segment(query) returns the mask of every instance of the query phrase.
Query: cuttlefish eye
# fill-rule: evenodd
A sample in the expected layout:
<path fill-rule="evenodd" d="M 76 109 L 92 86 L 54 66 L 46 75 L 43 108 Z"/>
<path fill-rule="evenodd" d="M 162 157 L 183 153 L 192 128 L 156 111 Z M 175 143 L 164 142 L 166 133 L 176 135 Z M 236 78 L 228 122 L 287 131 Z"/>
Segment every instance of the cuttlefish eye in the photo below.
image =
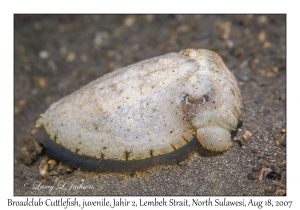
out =
<path fill-rule="evenodd" d="M 201 97 L 197 98 L 198 97 L 192 97 L 191 95 L 187 95 L 185 100 L 186 104 L 199 104 L 201 105 L 205 103 L 206 101 L 205 97 Z"/>

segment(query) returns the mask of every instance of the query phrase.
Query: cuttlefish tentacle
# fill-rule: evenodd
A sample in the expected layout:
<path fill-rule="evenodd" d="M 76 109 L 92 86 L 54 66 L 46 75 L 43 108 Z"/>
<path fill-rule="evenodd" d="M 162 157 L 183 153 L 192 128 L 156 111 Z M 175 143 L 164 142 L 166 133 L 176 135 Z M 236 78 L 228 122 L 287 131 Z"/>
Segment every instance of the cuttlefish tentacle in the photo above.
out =
<path fill-rule="evenodd" d="M 228 130 L 221 127 L 219 126 L 212 125 L 204 127 L 198 129 L 197 132 L 197 138 L 201 145 L 205 148 L 212 151 L 216 151 L 220 152 L 225 151 L 230 149 L 232 145 L 231 136 L 230 132 Z"/>

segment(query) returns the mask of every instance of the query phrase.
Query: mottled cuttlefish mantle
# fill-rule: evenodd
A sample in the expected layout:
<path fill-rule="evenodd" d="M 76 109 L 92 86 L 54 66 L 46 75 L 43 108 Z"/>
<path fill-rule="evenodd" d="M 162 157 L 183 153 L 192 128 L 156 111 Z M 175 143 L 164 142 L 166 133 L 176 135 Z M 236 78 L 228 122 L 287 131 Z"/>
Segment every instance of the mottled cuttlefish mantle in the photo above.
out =
<path fill-rule="evenodd" d="M 177 53 L 171 53 L 145 60 L 109 73 L 97 79 L 80 89 L 52 104 L 40 118 L 36 126 L 45 130 L 54 144 L 66 149 L 72 153 L 86 157 L 93 157 L 100 160 L 123 161 L 149 159 L 174 152 L 188 144 L 195 136 L 204 148 L 214 151 L 227 151 L 232 145 L 230 132 L 236 129 L 241 115 L 242 99 L 238 85 L 233 75 L 224 64 L 222 60 L 215 52 L 201 49 L 188 49 Z M 45 145 L 49 145 L 49 140 L 39 137 L 39 141 Z"/>

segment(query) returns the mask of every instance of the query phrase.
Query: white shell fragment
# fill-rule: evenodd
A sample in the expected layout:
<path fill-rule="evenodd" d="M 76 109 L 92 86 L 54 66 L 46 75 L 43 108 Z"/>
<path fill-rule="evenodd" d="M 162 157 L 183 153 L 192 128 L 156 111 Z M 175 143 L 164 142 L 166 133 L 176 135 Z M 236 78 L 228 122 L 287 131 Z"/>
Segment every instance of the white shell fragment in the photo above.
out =
<path fill-rule="evenodd" d="M 44 126 L 51 139 L 76 153 L 104 159 L 123 160 L 143 159 L 171 152 L 187 144 L 195 134 L 202 146 L 213 151 L 225 151 L 231 147 L 231 131 L 236 129 L 241 115 L 242 99 L 238 85 L 233 75 L 226 67 L 219 56 L 214 52 L 206 50 L 187 49 L 177 53 L 171 53 L 145 60 L 109 73 L 95 80 L 84 87 L 52 104 L 37 122 L 37 127 Z"/>

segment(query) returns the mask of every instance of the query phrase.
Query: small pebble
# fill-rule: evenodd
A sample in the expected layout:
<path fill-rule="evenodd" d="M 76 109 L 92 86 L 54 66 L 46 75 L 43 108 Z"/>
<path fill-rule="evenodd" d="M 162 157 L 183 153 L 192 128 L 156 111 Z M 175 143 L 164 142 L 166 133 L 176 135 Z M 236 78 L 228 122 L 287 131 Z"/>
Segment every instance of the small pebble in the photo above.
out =
<path fill-rule="evenodd" d="M 124 23 L 125 25 L 129 27 L 133 25 L 136 21 L 136 17 L 134 16 L 129 16 L 125 18 Z"/>
<path fill-rule="evenodd" d="M 230 22 L 226 22 L 216 21 L 215 25 L 218 26 L 216 27 L 224 31 L 226 35 L 227 34 L 231 31 L 231 24 Z"/>
<path fill-rule="evenodd" d="M 115 57 L 118 52 L 117 50 L 109 50 L 107 54 L 108 54 L 108 56 L 112 58 L 113 57 Z"/>
<path fill-rule="evenodd" d="M 269 48 L 271 46 L 270 42 L 264 42 L 263 44 L 263 48 Z"/>
<path fill-rule="evenodd" d="M 248 141 L 252 135 L 252 133 L 250 131 L 246 130 L 242 136 L 242 137 L 244 141 Z"/>
<path fill-rule="evenodd" d="M 18 45 L 16 49 L 18 53 L 23 54 L 26 52 L 26 48 L 24 46 L 20 45 L 19 47 Z"/>
<path fill-rule="evenodd" d="M 48 158 L 44 158 L 41 162 L 39 166 L 39 171 L 40 173 L 43 177 L 46 176 L 46 175 L 48 172 L 49 167 L 47 161 L 48 163 Z"/>
<path fill-rule="evenodd" d="M 255 172 L 259 172 L 260 171 L 262 167 L 258 166 L 256 166 L 252 168 L 252 171 Z"/>
<path fill-rule="evenodd" d="M 52 176 L 58 176 L 60 174 L 56 171 L 51 171 L 49 174 Z"/>
<path fill-rule="evenodd" d="M 45 78 L 41 77 L 38 77 L 36 80 L 38 84 L 39 87 L 44 88 L 47 86 L 47 82 Z"/>
<path fill-rule="evenodd" d="M 266 39 L 266 33 L 263 31 L 258 34 L 258 39 L 260 42 L 264 42 Z"/>
<path fill-rule="evenodd" d="M 243 68 L 247 66 L 248 65 L 248 61 L 246 60 L 244 60 L 239 66 L 239 68 Z M 247 77 L 246 75 L 244 76 L 243 77 L 243 78 L 247 78 L 248 79 L 243 79 L 245 80 L 249 80 L 249 77 Z"/>
<path fill-rule="evenodd" d="M 177 27 L 176 30 L 178 33 L 186 33 L 190 31 L 190 27 L 187 25 L 181 25 Z"/>
<path fill-rule="evenodd" d="M 234 42 L 231 40 L 226 40 L 226 44 L 228 48 L 232 48 L 234 46 Z"/>
<path fill-rule="evenodd" d="M 229 38 L 229 34 L 228 33 L 224 33 L 223 35 L 222 33 L 222 39 L 224 40 L 228 40 Z"/>
<path fill-rule="evenodd" d="M 21 99 L 17 102 L 22 106 L 24 106 L 27 102 L 28 101 L 24 99 Z"/>
<path fill-rule="evenodd" d="M 247 28 L 245 29 L 243 30 L 245 31 L 243 31 L 245 35 L 246 35 L 250 34 L 250 30 Z"/>
<path fill-rule="evenodd" d="M 278 67 L 273 67 L 272 71 L 273 69 L 273 72 L 277 73 L 278 71 Z"/>
<path fill-rule="evenodd" d="M 286 128 L 282 128 L 281 131 L 282 133 L 286 133 Z"/>
<path fill-rule="evenodd" d="M 274 77 L 275 74 L 274 73 L 264 69 L 260 69 L 258 70 L 261 75 L 268 78 L 273 77 Z"/>
<path fill-rule="evenodd" d="M 109 45 L 109 41 L 110 35 L 109 33 L 105 31 L 100 31 L 102 32 L 98 32 L 95 34 L 94 43 L 94 44 L 97 49 L 104 46 L 108 46 Z"/>
<path fill-rule="evenodd" d="M 60 48 L 60 53 L 65 55 L 66 53 L 67 55 L 68 49 L 68 48 L 64 46 Z"/>
<path fill-rule="evenodd" d="M 244 141 L 248 141 L 249 139 L 249 137 L 247 135 L 243 134 L 242 137 Z"/>
<path fill-rule="evenodd" d="M 145 20 L 149 22 L 153 21 L 155 16 L 153 15 L 145 15 Z"/>
<path fill-rule="evenodd" d="M 261 16 L 260 16 L 257 20 L 259 24 L 265 24 L 269 21 L 268 20 L 267 16 L 263 15 Z"/>
<path fill-rule="evenodd" d="M 253 63 L 258 64 L 259 62 L 259 58 L 255 58 L 253 61 Z"/>
<path fill-rule="evenodd" d="M 88 56 L 86 55 L 82 55 L 81 58 L 82 63 L 83 62 L 87 62 L 88 58 Z"/>
<path fill-rule="evenodd" d="M 69 63 L 74 61 L 76 58 L 76 54 L 73 52 L 69 53 L 66 59 L 68 63 L 69 61 Z"/>
<path fill-rule="evenodd" d="M 55 62 L 52 60 L 51 59 L 48 63 L 48 64 L 53 71 L 57 71 L 58 67 L 56 63 L 57 62 Z"/>
<path fill-rule="evenodd" d="M 56 160 L 52 159 L 51 158 L 48 162 L 48 163 L 52 168 L 57 165 L 57 164 Z"/>
<path fill-rule="evenodd" d="M 22 110 L 22 108 L 20 107 L 16 107 L 18 106 L 14 107 L 14 114 L 17 114 L 21 112 Z"/>
<path fill-rule="evenodd" d="M 43 59 L 47 59 L 49 56 L 49 52 L 42 50 L 44 51 L 40 51 L 39 53 L 39 57 Z"/>
<path fill-rule="evenodd" d="M 134 44 L 132 48 L 133 50 L 137 52 L 138 51 L 141 49 L 141 45 L 137 43 L 138 44 Z"/>

